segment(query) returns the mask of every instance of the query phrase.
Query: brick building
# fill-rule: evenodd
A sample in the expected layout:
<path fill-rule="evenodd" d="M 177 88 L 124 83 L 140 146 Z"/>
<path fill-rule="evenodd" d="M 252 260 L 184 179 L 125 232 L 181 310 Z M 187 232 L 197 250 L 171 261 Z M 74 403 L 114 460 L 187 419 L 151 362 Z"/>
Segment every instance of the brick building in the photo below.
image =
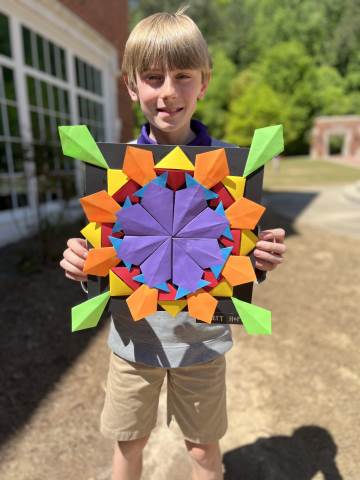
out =
<path fill-rule="evenodd" d="M 97 141 L 125 141 L 131 138 L 132 122 L 131 105 L 119 74 L 119 66 L 128 31 L 128 0 L 108 0 L 101 2 L 94 0 L 2 0 L 0 6 L 0 246 L 32 231 L 43 211 L 56 212 L 71 204 L 70 198 L 80 196 L 82 189 L 82 172 L 81 165 L 63 157 L 59 149 L 57 125 L 86 123 Z"/>

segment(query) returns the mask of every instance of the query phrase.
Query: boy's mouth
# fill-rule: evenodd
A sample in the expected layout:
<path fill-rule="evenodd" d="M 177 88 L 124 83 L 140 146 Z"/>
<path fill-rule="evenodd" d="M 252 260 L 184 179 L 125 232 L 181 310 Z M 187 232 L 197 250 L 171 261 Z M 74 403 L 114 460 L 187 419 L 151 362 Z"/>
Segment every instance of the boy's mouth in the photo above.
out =
<path fill-rule="evenodd" d="M 157 108 L 157 111 L 163 113 L 165 113 L 171 115 L 175 114 L 183 110 L 183 107 L 178 107 L 180 108 Z"/>

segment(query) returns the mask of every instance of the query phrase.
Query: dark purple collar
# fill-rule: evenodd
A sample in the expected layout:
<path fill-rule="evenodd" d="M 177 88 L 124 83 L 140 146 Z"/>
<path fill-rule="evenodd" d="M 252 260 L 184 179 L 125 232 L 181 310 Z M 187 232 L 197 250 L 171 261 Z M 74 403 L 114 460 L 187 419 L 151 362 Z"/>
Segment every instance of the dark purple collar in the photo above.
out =
<path fill-rule="evenodd" d="M 211 146 L 211 138 L 208 133 L 206 126 L 199 121 L 192 118 L 190 125 L 191 129 L 197 136 L 187 145 L 192 146 Z M 137 140 L 137 144 L 156 144 L 156 142 L 149 137 L 150 127 L 149 123 L 142 126 L 140 135 Z"/>

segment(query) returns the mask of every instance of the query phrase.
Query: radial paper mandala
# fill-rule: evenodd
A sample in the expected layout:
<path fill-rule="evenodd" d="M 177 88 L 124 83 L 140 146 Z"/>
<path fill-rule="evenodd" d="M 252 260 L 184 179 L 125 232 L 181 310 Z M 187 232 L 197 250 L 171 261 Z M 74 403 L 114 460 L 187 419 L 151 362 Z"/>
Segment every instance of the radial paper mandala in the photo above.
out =
<path fill-rule="evenodd" d="M 270 312 L 233 297 L 233 287 L 255 281 L 256 277 L 249 255 L 254 248 L 257 238 L 254 232 L 265 208 L 245 197 L 246 178 L 283 150 L 282 127 L 278 126 L 256 130 L 243 175 L 231 177 L 225 149 L 219 148 L 197 154 L 194 165 L 178 145 L 155 164 L 152 151 L 139 147 L 127 145 L 122 169 L 111 169 L 85 126 L 60 127 L 60 135 L 64 154 L 107 169 L 107 189 L 85 197 L 80 200 L 89 223 L 81 232 L 94 248 L 90 250 L 84 266 L 84 273 L 108 278 L 109 290 L 73 308 L 73 331 L 96 326 L 111 296 L 125 298 L 133 320 L 140 320 L 160 310 L 165 310 L 173 316 L 186 309 L 191 317 L 211 324 L 220 297 L 230 297 L 248 333 L 271 333 Z"/>

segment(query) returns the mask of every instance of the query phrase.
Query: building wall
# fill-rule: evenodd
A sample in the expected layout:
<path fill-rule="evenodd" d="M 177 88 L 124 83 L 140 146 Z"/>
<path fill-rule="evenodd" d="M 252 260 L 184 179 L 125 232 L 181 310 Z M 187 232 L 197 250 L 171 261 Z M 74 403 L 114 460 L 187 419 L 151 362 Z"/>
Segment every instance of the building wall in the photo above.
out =
<path fill-rule="evenodd" d="M 58 0 L 1 0 L 0 5 L 0 81 L 0 246 L 26 235 L 38 227 L 40 219 L 49 216 L 56 222 L 64 208 L 73 204 L 68 200 L 82 195 L 82 164 L 61 156 L 57 126 L 61 125 L 86 123 L 97 141 L 119 141 L 121 126 L 116 98 L 118 91 L 119 54 L 118 47 Z M 73 212 L 66 213 L 67 219 L 76 211 L 80 214 L 79 203 L 75 200 Z M 124 104 L 120 102 L 123 117 L 128 118 Z"/>
<path fill-rule="evenodd" d="M 108 0 L 104 1 L 94 0 L 60 0 L 64 5 L 75 13 L 104 37 L 115 47 L 118 52 L 118 64 L 121 68 L 123 51 L 126 40 L 128 36 L 128 0 Z M 131 102 L 119 72 L 118 83 L 118 109 L 122 124 L 121 141 L 127 141 L 133 138 L 132 131 L 133 127 Z"/>

